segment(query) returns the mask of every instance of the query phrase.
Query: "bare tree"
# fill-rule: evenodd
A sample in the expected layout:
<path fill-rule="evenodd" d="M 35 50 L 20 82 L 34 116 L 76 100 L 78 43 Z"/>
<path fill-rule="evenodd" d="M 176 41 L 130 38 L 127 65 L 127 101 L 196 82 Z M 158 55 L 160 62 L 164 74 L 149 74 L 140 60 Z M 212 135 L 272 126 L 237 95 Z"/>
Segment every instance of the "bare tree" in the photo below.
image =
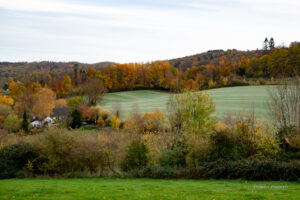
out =
<path fill-rule="evenodd" d="M 296 129 L 300 130 L 300 83 L 299 79 L 295 79 L 294 81 L 290 82 L 290 83 L 286 81 L 283 85 L 276 86 L 274 89 L 269 90 L 270 98 L 271 98 L 270 107 L 270 112 L 271 116 L 275 121 L 275 125 L 279 128 L 291 127 L 295 127 Z"/>
<path fill-rule="evenodd" d="M 105 88 L 100 81 L 100 80 L 93 78 L 91 78 L 86 81 L 82 87 L 83 91 L 83 92 L 87 97 L 89 106 L 90 105 L 96 105 L 97 103 L 97 102 L 101 101 L 101 99 L 105 92 L 106 91 Z"/>
<path fill-rule="evenodd" d="M 279 129 L 277 136 L 281 142 L 281 146 L 286 150 L 291 149 L 300 148 L 300 82 L 298 77 L 297 79 L 289 83 L 285 81 L 285 84 L 277 86 L 269 91 L 270 96 L 271 100 L 270 105 L 270 114 L 274 121 L 275 126 Z"/>

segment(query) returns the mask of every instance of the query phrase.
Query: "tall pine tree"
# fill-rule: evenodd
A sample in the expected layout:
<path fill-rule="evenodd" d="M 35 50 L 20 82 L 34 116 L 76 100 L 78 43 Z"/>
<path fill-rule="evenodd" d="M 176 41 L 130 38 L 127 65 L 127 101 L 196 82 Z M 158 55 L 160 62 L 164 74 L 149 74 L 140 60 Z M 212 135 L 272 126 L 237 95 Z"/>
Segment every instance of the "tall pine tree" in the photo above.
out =
<path fill-rule="evenodd" d="M 25 110 L 23 114 L 22 129 L 23 131 L 24 129 L 25 133 L 28 133 L 29 131 L 29 125 L 28 116 L 26 110 Z"/>
<path fill-rule="evenodd" d="M 263 50 L 266 51 L 267 51 L 269 46 L 269 42 L 268 38 L 265 38 L 265 39 L 263 43 Z"/>
<path fill-rule="evenodd" d="M 275 42 L 273 38 L 271 38 L 269 42 L 269 49 L 272 50 L 275 48 Z"/>

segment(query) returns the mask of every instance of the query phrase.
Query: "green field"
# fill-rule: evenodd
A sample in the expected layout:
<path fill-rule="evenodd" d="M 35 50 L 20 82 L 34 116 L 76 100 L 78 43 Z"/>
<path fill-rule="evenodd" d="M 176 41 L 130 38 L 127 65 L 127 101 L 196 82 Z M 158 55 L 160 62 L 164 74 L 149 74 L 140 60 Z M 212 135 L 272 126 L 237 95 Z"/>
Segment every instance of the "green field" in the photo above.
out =
<path fill-rule="evenodd" d="M 0 199 L 4 200 L 19 199 L 35 199 L 72 200 L 78 200 L 87 199 L 91 200 L 102 199 L 125 199 L 129 200 L 156 199 L 185 199 L 189 200 L 204 199 L 220 199 L 224 200 L 228 199 L 275 199 L 282 200 L 286 199 L 290 200 L 299 199 L 300 193 L 300 183 L 290 182 L 267 182 L 251 181 L 229 180 L 168 180 L 146 179 L 113 179 L 91 178 L 86 178 L 82 179 L 16 179 L 0 180 Z"/>
<path fill-rule="evenodd" d="M 217 116 L 222 117 L 224 114 L 238 112 L 251 113 L 254 111 L 258 117 L 268 117 L 268 99 L 269 101 L 268 89 L 273 86 L 245 86 L 241 87 L 234 87 L 206 90 L 211 94 L 212 98 L 216 105 L 216 112 Z M 165 92 L 161 92 L 146 90 L 139 90 L 141 91 L 118 92 L 106 94 L 102 103 L 102 107 L 109 110 L 113 112 L 118 106 L 121 110 L 121 113 L 124 118 L 128 117 L 133 108 L 135 108 L 141 113 L 152 111 L 156 109 L 160 109 L 161 111 L 166 112 L 166 105 L 168 98 L 170 94 Z"/>

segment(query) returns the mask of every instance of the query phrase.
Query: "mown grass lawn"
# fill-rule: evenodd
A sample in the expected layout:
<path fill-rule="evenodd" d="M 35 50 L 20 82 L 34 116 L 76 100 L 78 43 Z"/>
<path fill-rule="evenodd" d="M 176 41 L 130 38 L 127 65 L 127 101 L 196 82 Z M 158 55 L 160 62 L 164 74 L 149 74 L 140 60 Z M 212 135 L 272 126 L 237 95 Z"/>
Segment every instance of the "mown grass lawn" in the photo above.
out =
<path fill-rule="evenodd" d="M 120 179 L 98 178 L 66 179 L 56 179 L 16 179 L 0 180 L 0 200 L 9 199 L 45 199 L 78 200 L 87 199 L 91 200 L 102 199 L 126 199 L 131 200 L 154 199 L 185 199 L 189 200 L 204 199 L 238 199 L 262 199 L 295 200 L 300 198 L 300 182 L 268 182 L 252 181 L 230 180 L 168 180 L 146 179 Z"/>
<path fill-rule="evenodd" d="M 210 93 L 213 100 L 216 105 L 216 115 L 220 117 L 224 116 L 224 114 L 229 113 L 243 112 L 247 114 L 254 112 L 258 117 L 263 117 L 268 118 L 268 107 L 269 97 L 268 90 L 275 86 L 244 86 L 242 87 L 234 87 L 222 88 L 207 90 L 208 93 Z M 121 113 L 123 118 L 127 118 L 134 107 L 142 114 L 146 112 L 150 112 L 159 109 L 164 112 L 167 111 L 166 107 L 168 99 L 170 94 L 165 92 L 160 92 L 148 90 L 139 90 L 141 91 L 136 91 L 118 92 L 106 94 L 102 103 L 101 102 L 101 106 L 113 112 L 117 106 L 121 109 Z"/>

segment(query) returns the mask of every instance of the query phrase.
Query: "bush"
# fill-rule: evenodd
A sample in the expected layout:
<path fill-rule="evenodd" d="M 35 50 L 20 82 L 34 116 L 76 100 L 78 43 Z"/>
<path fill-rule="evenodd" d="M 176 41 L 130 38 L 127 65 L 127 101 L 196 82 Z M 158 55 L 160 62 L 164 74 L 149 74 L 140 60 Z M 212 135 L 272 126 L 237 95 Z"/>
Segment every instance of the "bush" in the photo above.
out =
<path fill-rule="evenodd" d="M 297 152 L 300 150 L 300 129 L 298 132 L 294 125 L 290 127 L 285 127 L 280 129 L 277 134 L 277 138 L 280 142 L 280 146 L 284 151 L 288 151 Z"/>
<path fill-rule="evenodd" d="M 18 143 L 20 144 L 16 144 L 10 145 L 5 147 L 0 150 L 0 178 L 13 178 L 17 176 L 21 171 L 26 170 L 27 170 L 29 166 L 28 165 L 38 158 L 38 153 L 33 149 L 31 145 L 24 143 Z M 34 168 L 30 167 L 31 170 L 34 170 Z"/>
<path fill-rule="evenodd" d="M 19 130 L 20 126 L 20 120 L 18 116 L 16 115 L 10 115 L 4 120 L 3 125 L 3 127 L 9 131 L 12 132 L 17 132 Z"/>
<path fill-rule="evenodd" d="M 67 105 L 67 103 L 65 99 L 57 99 L 54 104 L 55 104 L 55 108 L 62 107 L 66 107 Z"/>
<path fill-rule="evenodd" d="M 0 104 L 0 116 L 6 117 L 14 112 L 12 110 L 11 107 L 11 106 L 3 104 Z"/>
<path fill-rule="evenodd" d="M 169 167 L 184 167 L 186 166 L 186 162 L 187 148 L 185 141 L 182 139 L 176 139 L 173 143 L 171 147 L 171 149 L 167 149 L 161 153 L 161 154 L 159 157 L 159 164 L 164 167 L 168 166 Z"/>
<path fill-rule="evenodd" d="M 202 135 L 206 135 L 210 133 L 216 122 L 215 118 L 211 116 L 215 109 L 215 105 L 211 99 L 209 94 L 202 92 L 192 92 L 188 91 L 188 92 L 181 94 L 171 95 L 168 103 L 169 119 L 171 127 L 175 127 L 176 131 L 186 131 L 189 133 L 198 133 Z"/>
<path fill-rule="evenodd" d="M 124 130 L 130 133 L 136 134 L 140 134 L 144 133 L 144 121 L 140 115 L 136 112 L 132 112 L 128 119 L 127 120 L 124 124 Z"/>
<path fill-rule="evenodd" d="M 213 132 L 210 136 L 210 141 L 211 149 L 210 153 L 213 158 L 217 158 L 234 159 L 237 157 L 238 157 L 239 152 L 237 151 L 236 144 L 236 137 L 230 131 L 226 130 L 221 130 L 223 131 L 217 131 Z"/>
<path fill-rule="evenodd" d="M 100 117 L 97 122 L 97 124 L 101 127 L 103 127 L 105 124 L 104 120 Z"/>
<path fill-rule="evenodd" d="M 153 167 L 147 168 L 140 170 L 136 176 L 146 178 L 176 178 L 199 179 L 234 179 L 257 180 L 262 180 L 267 181 L 274 180 L 291 181 L 295 181 L 299 180 L 300 174 L 300 165 L 299 161 L 287 162 L 280 162 L 273 160 L 250 160 L 228 161 L 221 159 L 210 162 L 202 162 L 198 167 L 186 168 L 177 169 L 168 167 Z"/>
<path fill-rule="evenodd" d="M 111 122 L 111 126 L 112 128 L 117 130 L 118 128 L 119 130 L 120 122 L 119 118 L 115 115 L 113 116 L 112 117 Z"/>
<path fill-rule="evenodd" d="M 233 86 L 246 86 L 250 84 L 246 81 L 242 79 L 233 78 L 230 82 L 230 85 Z"/>
<path fill-rule="evenodd" d="M 76 109 L 78 105 L 79 105 L 84 103 L 84 99 L 81 97 L 73 97 L 67 100 L 67 106 L 72 110 Z"/>
<path fill-rule="evenodd" d="M 100 115 L 101 118 L 105 121 L 106 121 L 106 118 L 107 120 L 110 114 L 108 110 L 101 110 Z"/>
<path fill-rule="evenodd" d="M 179 172 L 177 170 L 171 167 L 166 166 L 164 167 L 150 167 L 140 170 L 139 171 L 137 174 L 138 177 L 143 178 L 147 178 L 162 179 L 166 178 L 167 179 L 176 178 L 180 178 L 180 174 L 175 172 Z"/>
<path fill-rule="evenodd" d="M 58 174 L 62 174 L 72 172 L 83 172 L 94 173 L 99 171 L 103 171 L 107 167 L 106 155 L 100 145 L 99 140 L 95 136 L 88 134 L 77 134 L 66 131 L 62 129 L 51 129 L 43 134 L 39 144 L 39 148 L 40 154 L 39 159 L 44 161 L 40 167 L 45 173 L 51 175 Z"/>
<path fill-rule="evenodd" d="M 158 109 L 154 112 L 146 112 L 142 118 L 144 120 L 145 124 L 145 128 L 144 128 L 146 132 L 151 132 L 153 133 L 158 132 L 163 130 L 163 122 L 164 116 L 162 112 Z"/>
<path fill-rule="evenodd" d="M 148 149 L 146 145 L 139 139 L 135 140 L 130 144 L 130 145 L 125 156 L 125 157 L 121 163 L 120 167 L 122 171 L 126 172 L 139 169 L 147 166 L 148 160 Z"/>

